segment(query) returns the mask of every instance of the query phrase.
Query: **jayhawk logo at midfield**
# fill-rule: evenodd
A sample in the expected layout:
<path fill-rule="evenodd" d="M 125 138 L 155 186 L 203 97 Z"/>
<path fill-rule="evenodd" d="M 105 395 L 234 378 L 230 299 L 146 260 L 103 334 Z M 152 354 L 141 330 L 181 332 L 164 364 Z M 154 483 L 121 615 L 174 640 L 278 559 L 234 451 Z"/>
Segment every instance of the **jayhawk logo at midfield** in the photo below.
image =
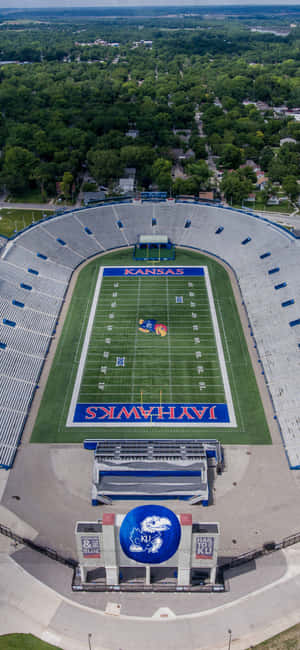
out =
<path fill-rule="evenodd" d="M 144 333 L 153 333 L 159 336 L 163 337 L 167 335 L 168 329 L 166 325 L 159 323 L 154 319 L 140 319 L 139 322 L 139 331 L 143 332 Z"/>

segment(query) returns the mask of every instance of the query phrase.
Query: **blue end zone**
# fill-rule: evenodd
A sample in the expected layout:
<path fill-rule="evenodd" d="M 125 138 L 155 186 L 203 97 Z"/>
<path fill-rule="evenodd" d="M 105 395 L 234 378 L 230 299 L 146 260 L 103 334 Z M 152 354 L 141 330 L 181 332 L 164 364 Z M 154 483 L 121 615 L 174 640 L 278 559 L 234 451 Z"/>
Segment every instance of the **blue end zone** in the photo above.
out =
<path fill-rule="evenodd" d="M 209 404 L 205 403 L 189 404 L 159 404 L 155 403 L 142 405 L 138 404 L 102 404 L 78 403 L 76 407 L 73 422 L 86 424 L 107 423 L 113 424 L 124 423 L 129 423 L 140 424 L 146 423 L 169 424 L 191 424 L 204 423 L 217 425 L 230 422 L 227 404 Z"/>
<path fill-rule="evenodd" d="M 204 267 L 166 267 L 106 267 L 103 271 L 103 276 L 118 277 L 122 276 L 125 277 L 151 277 L 155 276 L 162 277 L 166 276 L 169 277 L 198 276 L 204 276 Z"/>

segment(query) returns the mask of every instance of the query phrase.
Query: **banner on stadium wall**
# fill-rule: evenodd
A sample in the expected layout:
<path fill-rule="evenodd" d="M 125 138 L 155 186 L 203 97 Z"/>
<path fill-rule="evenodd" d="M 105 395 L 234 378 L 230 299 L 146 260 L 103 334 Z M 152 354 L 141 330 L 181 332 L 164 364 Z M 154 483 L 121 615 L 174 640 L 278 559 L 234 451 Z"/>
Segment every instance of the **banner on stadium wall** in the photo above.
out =
<path fill-rule="evenodd" d="M 201 535 L 196 537 L 196 541 L 195 556 L 196 559 L 201 559 L 210 560 L 213 558 L 214 550 L 214 537 L 210 536 L 205 536 Z"/>

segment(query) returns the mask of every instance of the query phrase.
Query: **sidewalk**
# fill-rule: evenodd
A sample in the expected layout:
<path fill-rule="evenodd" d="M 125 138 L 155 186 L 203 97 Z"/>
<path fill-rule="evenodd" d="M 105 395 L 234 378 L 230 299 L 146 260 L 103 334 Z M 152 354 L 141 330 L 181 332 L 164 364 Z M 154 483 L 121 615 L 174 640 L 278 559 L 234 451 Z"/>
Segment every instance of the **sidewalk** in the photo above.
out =
<path fill-rule="evenodd" d="M 0 209 L 3 208 L 10 209 L 35 210 L 48 211 L 50 210 L 55 212 L 60 211 L 71 211 L 72 209 L 76 209 L 82 207 L 80 201 L 77 201 L 76 204 L 71 205 L 66 205 L 56 204 L 52 201 L 45 203 L 15 203 L 3 201 L 0 200 Z"/>
<path fill-rule="evenodd" d="M 137 599 L 136 616 L 126 616 L 113 614 L 114 609 L 109 607 L 110 601 L 118 601 L 120 594 L 108 594 L 106 611 L 92 609 L 60 595 L 31 576 L 5 553 L 0 553 L 0 579 L 2 587 L 0 594 L 0 625 L 2 634 L 13 632 L 30 632 L 66 650 L 87 650 L 87 635 L 91 633 L 91 646 L 93 650 L 157 650 L 158 646 L 166 650 L 224 650 L 228 648 L 228 629 L 232 630 L 231 648 L 237 650 L 244 650 L 300 621 L 299 593 L 300 577 L 300 550 L 299 545 L 288 549 L 284 553 L 288 568 L 281 577 L 273 582 L 222 606 L 218 606 L 218 594 L 215 595 L 215 607 L 210 609 L 165 619 L 158 619 L 158 612 L 153 612 L 151 617 L 145 618 L 143 601 L 149 596 L 141 593 Z M 235 582 L 247 579 L 242 575 L 230 578 L 230 592 L 234 596 Z M 161 594 L 167 608 L 168 595 Z M 190 596 L 181 594 L 180 598 L 188 600 Z M 207 598 L 201 595 L 197 599 Z"/>

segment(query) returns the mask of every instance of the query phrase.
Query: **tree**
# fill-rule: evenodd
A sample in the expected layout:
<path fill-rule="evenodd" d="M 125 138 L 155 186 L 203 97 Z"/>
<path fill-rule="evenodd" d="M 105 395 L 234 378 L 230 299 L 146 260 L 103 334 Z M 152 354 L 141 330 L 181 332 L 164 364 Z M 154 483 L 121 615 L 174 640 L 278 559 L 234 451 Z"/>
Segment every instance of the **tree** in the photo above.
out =
<path fill-rule="evenodd" d="M 251 180 L 243 175 L 242 170 L 237 170 L 239 171 L 229 173 L 225 173 L 222 179 L 221 184 L 221 190 L 224 194 L 227 201 L 232 204 L 240 204 L 250 194 L 253 187 Z"/>
<path fill-rule="evenodd" d="M 69 197 L 71 196 L 73 181 L 73 176 L 69 171 L 65 171 L 63 175 L 63 178 L 61 184 L 61 188 L 62 192 L 65 197 Z"/>
<path fill-rule="evenodd" d="M 220 165 L 228 169 L 232 168 L 237 170 L 242 161 L 242 154 L 239 148 L 232 144 L 226 144 L 223 148 L 220 158 Z"/>
<path fill-rule="evenodd" d="M 121 148 L 120 154 L 121 162 L 126 166 L 132 167 L 137 167 L 152 164 L 154 161 L 155 156 L 155 152 L 152 147 L 148 146 L 126 145 Z"/>
<path fill-rule="evenodd" d="M 197 190 L 204 189 L 209 185 L 209 181 L 211 174 L 210 170 L 208 166 L 204 160 L 201 160 L 196 162 L 188 162 L 185 167 L 185 170 L 189 176 L 191 176 L 197 183 Z"/>
<path fill-rule="evenodd" d="M 172 165 L 171 161 L 163 158 L 159 158 L 152 164 L 152 171 L 153 177 L 160 191 L 169 191 L 172 184 L 172 178 L 171 173 Z"/>
<path fill-rule="evenodd" d="M 93 149 L 88 152 L 88 163 L 92 176 L 100 183 L 107 184 L 113 180 L 121 176 L 123 169 L 120 162 L 120 156 L 115 150 L 109 150 Z"/>
<path fill-rule="evenodd" d="M 265 189 L 260 190 L 257 195 L 257 199 L 261 198 L 263 203 L 266 204 L 271 197 L 277 195 L 277 189 L 269 180 L 264 188 Z"/>
<path fill-rule="evenodd" d="M 206 149 L 205 143 L 205 139 L 200 137 L 196 135 L 192 135 L 190 138 L 189 143 L 190 146 L 194 152 L 196 158 L 199 159 L 206 159 L 208 155 Z"/>
<path fill-rule="evenodd" d="M 185 179 L 181 178 L 177 178 L 174 182 L 172 187 L 172 191 L 173 195 L 187 194 L 188 195 L 195 195 L 198 191 L 198 183 L 196 179 L 191 177 L 192 178 Z"/>
<path fill-rule="evenodd" d="M 284 191 L 289 197 L 291 201 L 294 201 L 298 196 L 300 192 L 300 188 L 297 181 L 297 177 L 292 175 L 290 175 L 283 178 L 282 185 Z"/>
<path fill-rule="evenodd" d="M 44 199 L 46 199 L 48 195 L 53 195 L 55 192 L 55 180 L 57 171 L 55 163 L 41 162 L 36 165 L 33 172 L 34 178 L 40 188 L 41 193 Z"/>
<path fill-rule="evenodd" d="M 16 194 L 20 194 L 29 189 L 30 181 L 34 179 L 34 169 L 37 161 L 33 153 L 22 147 L 11 147 L 6 149 L 4 159 L 2 174 L 2 178 L 9 192 Z"/>
<path fill-rule="evenodd" d="M 264 171 L 268 171 L 269 166 L 272 161 L 274 157 L 274 154 L 272 148 L 268 146 L 267 146 L 262 149 L 259 159 L 259 162 L 262 170 Z"/>
<path fill-rule="evenodd" d="M 256 184 L 257 180 L 257 177 L 255 171 L 249 166 L 247 165 L 240 170 L 240 175 L 241 175 L 245 178 Z"/>

